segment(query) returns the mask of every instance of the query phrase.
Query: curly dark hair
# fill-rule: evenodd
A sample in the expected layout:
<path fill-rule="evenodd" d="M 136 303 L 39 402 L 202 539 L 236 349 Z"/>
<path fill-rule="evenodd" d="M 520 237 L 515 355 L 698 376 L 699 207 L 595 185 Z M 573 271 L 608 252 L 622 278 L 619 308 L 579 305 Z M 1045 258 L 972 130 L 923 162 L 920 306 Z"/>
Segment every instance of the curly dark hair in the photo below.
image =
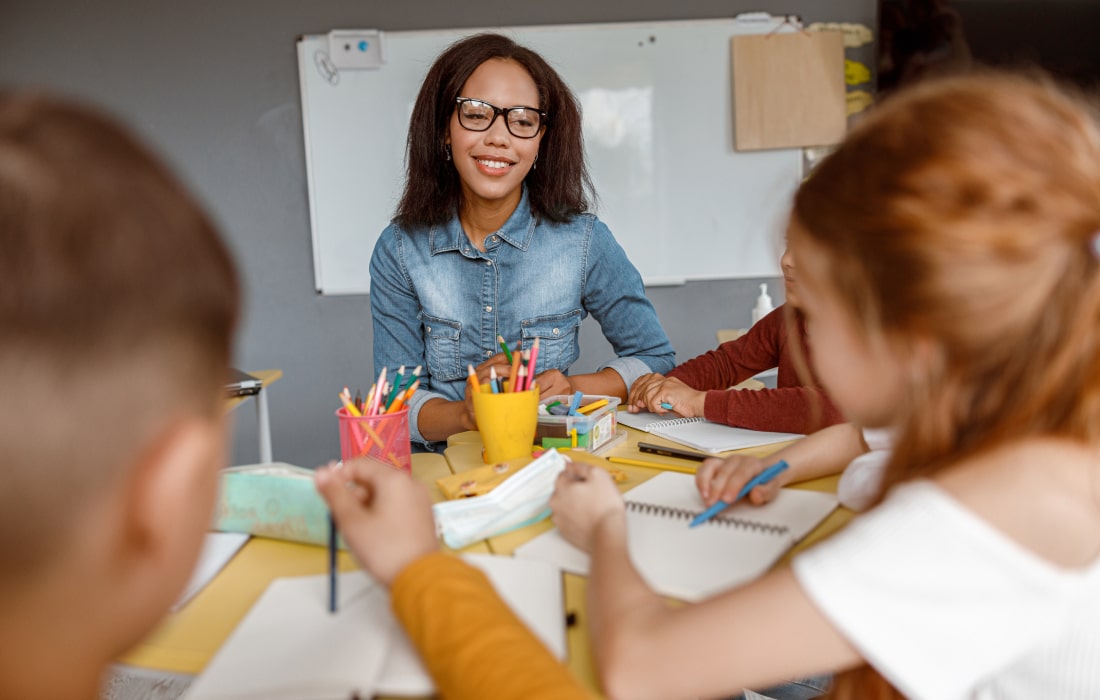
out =
<path fill-rule="evenodd" d="M 422 84 L 411 116 L 406 149 L 407 174 L 404 190 L 394 217 L 404 227 L 437 225 L 447 221 L 458 212 L 463 200 L 459 174 L 446 158 L 445 140 L 456 99 L 470 75 L 485 61 L 494 58 L 511 59 L 523 66 L 537 86 L 541 110 L 548 114 L 538 156 L 539 168 L 530 170 L 525 179 L 532 214 L 560 223 L 588 210 L 595 194 L 585 161 L 579 101 L 554 69 L 537 53 L 500 34 L 482 33 L 459 40 L 444 51 L 430 68 Z"/>

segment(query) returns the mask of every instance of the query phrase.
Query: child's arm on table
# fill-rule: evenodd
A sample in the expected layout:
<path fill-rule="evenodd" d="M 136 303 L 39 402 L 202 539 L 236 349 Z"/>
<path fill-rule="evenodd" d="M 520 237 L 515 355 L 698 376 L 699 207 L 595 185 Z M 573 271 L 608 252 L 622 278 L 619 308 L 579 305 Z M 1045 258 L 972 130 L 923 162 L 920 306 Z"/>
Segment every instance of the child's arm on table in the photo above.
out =
<path fill-rule="evenodd" d="M 634 413 L 645 411 L 663 414 L 671 411 L 685 417 L 703 416 L 706 392 L 695 390 L 679 379 L 666 377 L 656 373 L 641 376 L 631 388 L 628 410 Z"/>
<path fill-rule="evenodd" d="M 557 661 L 500 599 L 485 575 L 460 560 L 440 552 L 427 490 L 408 475 L 373 460 L 359 459 L 339 467 L 318 469 L 315 485 L 332 510 L 341 532 L 359 563 L 375 578 L 390 588 L 394 612 L 414 644 L 443 697 L 465 699 L 486 698 L 588 698 L 587 692 L 561 663 Z"/>
<path fill-rule="evenodd" d="M 761 687 L 799 675 L 850 668 L 863 662 L 859 654 L 827 621 L 805 595 L 788 567 L 782 568 L 757 581 L 695 605 L 670 608 L 647 585 L 631 563 L 626 546 L 626 520 L 621 496 L 607 475 L 584 464 L 571 464 L 559 479 L 551 502 L 555 524 L 565 539 L 590 553 L 589 612 L 593 645 L 604 689 L 611 697 L 688 697 L 729 695 L 746 687 Z"/>
<path fill-rule="evenodd" d="M 769 466 L 781 460 L 787 461 L 789 467 L 769 482 L 753 488 L 746 500 L 755 505 L 761 505 L 774 499 L 783 486 L 840 472 L 851 460 L 867 451 L 860 429 L 850 422 L 829 427 L 805 437 L 766 457 L 737 454 L 724 458 L 706 459 L 696 473 L 696 484 L 705 503 L 709 506 L 718 500 L 732 501 L 741 488 L 752 478 Z"/>

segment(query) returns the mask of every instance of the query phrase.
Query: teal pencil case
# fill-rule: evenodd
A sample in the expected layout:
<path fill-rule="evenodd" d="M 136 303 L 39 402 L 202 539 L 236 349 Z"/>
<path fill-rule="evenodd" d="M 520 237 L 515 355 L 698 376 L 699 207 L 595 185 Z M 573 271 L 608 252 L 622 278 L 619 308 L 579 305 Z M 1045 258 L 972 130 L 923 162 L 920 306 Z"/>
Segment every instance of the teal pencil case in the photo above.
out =
<path fill-rule="evenodd" d="M 328 545 L 328 508 L 314 487 L 312 470 L 283 463 L 265 464 L 230 467 L 220 472 L 219 494 L 211 529 L 220 531 L 244 533 L 271 538 L 318 545 Z M 341 538 L 338 543 L 341 548 L 347 548 Z"/>

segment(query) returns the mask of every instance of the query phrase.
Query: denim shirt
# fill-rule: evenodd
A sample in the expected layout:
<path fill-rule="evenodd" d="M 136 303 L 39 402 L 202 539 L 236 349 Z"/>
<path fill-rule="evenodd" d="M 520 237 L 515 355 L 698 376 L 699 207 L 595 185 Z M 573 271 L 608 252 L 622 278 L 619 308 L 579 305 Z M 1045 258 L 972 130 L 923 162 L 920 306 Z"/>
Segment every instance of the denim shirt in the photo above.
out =
<path fill-rule="evenodd" d="M 640 276 L 606 226 L 592 214 L 578 215 L 566 224 L 544 221 L 532 214 L 525 190 L 519 205 L 501 229 L 486 238 L 484 253 L 470 242 L 456 216 L 442 226 L 409 230 L 392 223 L 379 237 L 370 261 L 374 370 L 376 376 L 384 366 L 391 377 L 401 364 L 409 371 L 421 365 L 420 386 L 410 401 L 410 432 L 413 442 L 427 443 L 417 428 L 420 408 L 430 399 L 463 400 L 469 363 L 475 366 L 500 351 L 498 334 L 513 348 L 518 340 L 526 350 L 539 338 L 536 372 L 555 368 L 565 373 L 579 356 L 579 330 L 583 319 L 591 312 L 618 357 L 605 364 L 619 373 L 628 389 L 639 376 L 651 372 L 667 372 L 673 367 L 675 353 L 646 294 Z"/>

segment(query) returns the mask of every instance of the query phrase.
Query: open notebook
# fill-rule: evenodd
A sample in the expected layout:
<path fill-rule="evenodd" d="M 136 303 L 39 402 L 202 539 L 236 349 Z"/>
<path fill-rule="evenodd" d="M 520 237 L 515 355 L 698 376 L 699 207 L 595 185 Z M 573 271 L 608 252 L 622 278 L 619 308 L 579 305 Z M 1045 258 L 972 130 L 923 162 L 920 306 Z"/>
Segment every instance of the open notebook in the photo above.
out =
<path fill-rule="evenodd" d="M 796 489 L 783 489 L 775 500 L 761 507 L 739 502 L 707 523 L 691 529 L 688 523 L 705 508 L 690 474 L 663 472 L 626 493 L 629 553 L 640 574 L 658 593 L 689 601 L 697 601 L 760 576 L 799 540 L 803 538 L 836 507 L 837 501 L 832 494 Z M 516 549 L 515 556 L 549 562 L 569 572 L 586 575 L 589 569 L 589 556 L 565 541 L 554 528 Z"/>
<path fill-rule="evenodd" d="M 255 700 L 347 699 L 354 692 L 365 698 L 373 695 L 430 696 L 435 688 L 410 642 L 392 615 L 388 592 L 360 571 L 341 574 L 338 584 L 339 612 L 331 615 L 327 610 L 328 580 L 327 575 L 276 579 L 268 588 L 185 694 L 183 700 Z M 488 555 L 469 555 L 462 557 L 485 572 L 502 598 L 543 643 L 559 658 L 566 657 L 562 579 L 557 568 L 541 562 Z"/>
<path fill-rule="evenodd" d="M 803 437 L 801 434 L 759 431 L 733 427 L 713 422 L 701 417 L 684 418 L 674 414 L 661 415 L 654 413 L 644 412 L 633 414 L 626 411 L 619 411 L 617 417 L 620 424 L 635 428 L 693 448 L 716 454 L 725 451 L 761 446 Z"/>

